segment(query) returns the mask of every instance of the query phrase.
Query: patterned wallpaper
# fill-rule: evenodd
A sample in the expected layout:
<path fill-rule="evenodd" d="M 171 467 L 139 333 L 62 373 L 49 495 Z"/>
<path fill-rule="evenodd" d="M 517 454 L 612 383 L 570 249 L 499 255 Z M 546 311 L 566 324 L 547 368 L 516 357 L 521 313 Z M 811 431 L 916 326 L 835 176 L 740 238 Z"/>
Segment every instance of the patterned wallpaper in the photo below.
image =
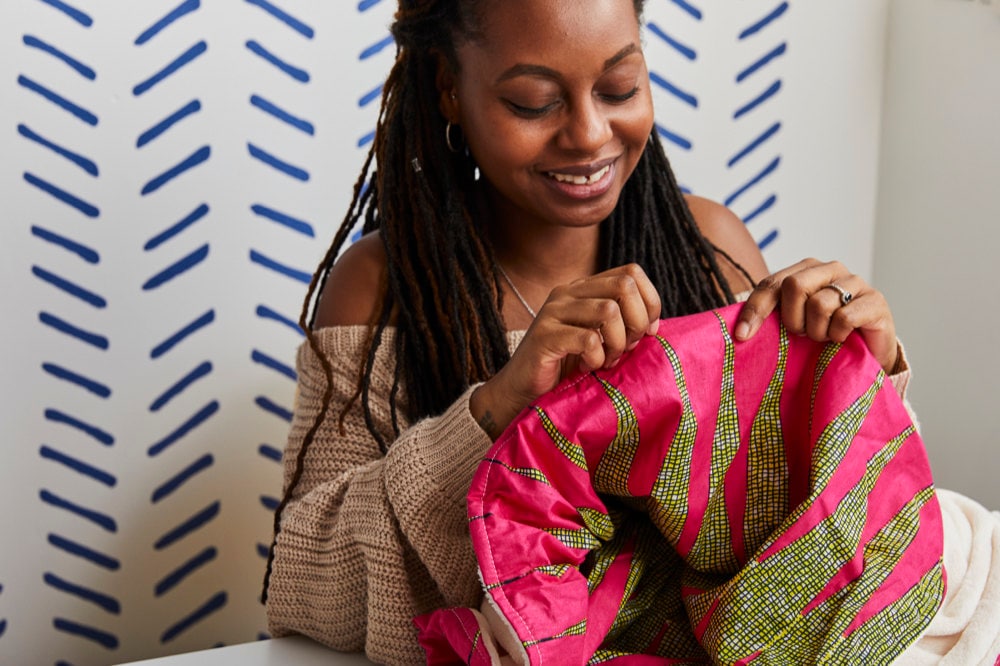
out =
<path fill-rule="evenodd" d="M 2 194 L 4 213 L 0 236 L 4 289 L 2 463 L 7 546 L 0 558 L 0 663 L 103 665 L 267 637 L 258 593 L 281 481 L 279 459 L 293 403 L 298 310 L 310 275 L 341 219 L 373 130 L 382 81 L 395 53 L 387 28 L 394 8 L 392 0 L 313 2 L 309 0 L 13 0 L 0 6 Z M 787 199 L 812 195 L 795 176 L 810 151 L 790 143 L 786 126 L 803 121 L 802 65 L 796 66 L 796 48 L 822 27 L 823 12 L 772 0 L 718 3 L 683 0 L 649 0 L 644 37 L 657 110 L 657 127 L 685 189 L 722 200 L 741 216 L 766 253 L 797 252 Z M 840 19 L 844 23 L 877 10 L 875 4 L 852 0 Z M 838 189 L 865 199 L 870 186 L 862 181 Z M 880 40 L 861 47 L 880 54 Z M 874 164 L 874 148 L 860 157 Z"/>

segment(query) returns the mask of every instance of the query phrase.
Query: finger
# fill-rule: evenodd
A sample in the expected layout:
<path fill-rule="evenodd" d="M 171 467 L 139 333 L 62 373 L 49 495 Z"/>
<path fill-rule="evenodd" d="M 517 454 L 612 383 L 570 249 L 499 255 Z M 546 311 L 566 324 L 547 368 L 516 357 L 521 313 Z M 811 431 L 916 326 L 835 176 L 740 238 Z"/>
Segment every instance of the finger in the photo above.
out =
<path fill-rule="evenodd" d="M 626 327 L 629 331 L 630 343 L 636 342 L 642 335 L 656 333 L 662 310 L 662 304 L 657 290 L 641 267 L 636 264 L 630 264 L 606 271 L 595 276 L 574 282 L 567 291 L 566 295 L 577 297 L 603 297 L 615 299 L 619 304 Z"/>
<path fill-rule="evenodd" d="M 615 362 L 626 350 L 630 344 L 630 335 L 623 318 L 619 302 L 611 298 L 568 298 L 558 299 L 544 307 L 542 313 L 547 318 L 551 318 L 558 322 L 560 326 L 568 326 L 597 332 L 603 349 L 604 358 L 602 365 L 590 367 L 606 367 Z"/>
<path fill-rule="evenodd" d="M 864 280 L 856 276 L 848 276 L 822 286 L 808 298 L 805 308 L 804 333 L 813 340 L 821 341 L 834 340 L 842 342 L 853 329 L 854 316 L 861 310 L 856 307 L 856 302 L 867 287 Z M 842 291 L 831 285 L 837 285 Z"/>
<path fill-rule="evenodd" d="M 829 297 L 836 294 L 820 294 L 829 284 L 850 278 L 850 274 L 844 266 L 838 262 L 816 262 L 785 277 L 781 286 L 781 314 L 784 325 L 790 332 L 809 335 L 809 325 L 817 326 L 817 320 L 810 321 L 810 316 L 818 318 L 827 315 L 827 321 L 835 305 L 829 309 L 815 310 L 817 304 L 827 304 Z M 829 301 L 840 303 L 835 298 Z M 819 294 L 815 302 L 811 300 Z"/>

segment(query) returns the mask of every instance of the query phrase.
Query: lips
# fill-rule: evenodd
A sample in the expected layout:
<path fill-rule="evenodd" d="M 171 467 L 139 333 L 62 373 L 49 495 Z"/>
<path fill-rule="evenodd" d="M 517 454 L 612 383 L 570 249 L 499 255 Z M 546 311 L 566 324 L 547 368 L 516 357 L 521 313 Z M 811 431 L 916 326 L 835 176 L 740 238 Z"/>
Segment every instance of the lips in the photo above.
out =
<path fill-rule="evenodd" d="M 591 164 L 561 167 L 543 172 L 550 186 L 564 195 L 576 199 L 587 199 L 603 195 L 611 188 L 614 178 L 616 160 L 614 158 Z"/>

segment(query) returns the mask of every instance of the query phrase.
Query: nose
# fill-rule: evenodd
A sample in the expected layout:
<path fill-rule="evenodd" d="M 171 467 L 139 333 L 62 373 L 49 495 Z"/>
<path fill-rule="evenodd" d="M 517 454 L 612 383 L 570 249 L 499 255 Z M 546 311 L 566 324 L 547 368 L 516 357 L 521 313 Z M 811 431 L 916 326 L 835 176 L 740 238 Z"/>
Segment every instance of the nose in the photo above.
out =
<path fill-rule="evenodd" d="M 595 154 L 602 147 L 611 140 L 613 133 L 610 120 L 602 108 L 599 101 L 589 95 L 573 104 L 566 116 L 566 121 L 559 137 L 560 147 L 566 150 L 583 154 Z"/>

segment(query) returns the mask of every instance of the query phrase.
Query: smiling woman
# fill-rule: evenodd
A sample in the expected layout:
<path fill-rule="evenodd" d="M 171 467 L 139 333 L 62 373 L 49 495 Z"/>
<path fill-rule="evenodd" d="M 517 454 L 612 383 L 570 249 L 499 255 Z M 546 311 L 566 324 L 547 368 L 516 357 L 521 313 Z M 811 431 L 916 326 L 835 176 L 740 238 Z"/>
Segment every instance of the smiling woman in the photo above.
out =
<path fill-rule="evenodd" d="M 441 607 L 477 605 L 482 596 L 467 525 L 465 498 L 477 463 L 515 416 L 574 372 L 613 368 L 667 317 L 706 311 L 735 301 L 737 292 L 751 292 L 733 327 L 737 341 L 753 336 L 769 313 L 778 308 L 788 329 L 816 340 L 840 342 L 857 329 L 885 372 L 905 371 L 889 309 L 880 294 L 840 264 L 806 260 L 771 275 L 743 223 L 722 205 L 682 194 L 653 128 L 653 108 L 640 34 L 643 2 L 629 0 L 401 0 L 393 30 L 399 49 L 386 84 L 373 148 L 358 180 L 352 205 L 310 287 L 301 322 L 309 337 L 298 356 L 299 395 L 285 456 L 285 494 L 278 508 L 264 597 L 274 634 L 304 633 L 342 650 L 364 650 L 379 663 L 423 662 L 411 618 Z M 340 254 L 353 227 L 362 220 L 365 235 Z M 852 293 L 846 305 L 832 283 Z"/>

